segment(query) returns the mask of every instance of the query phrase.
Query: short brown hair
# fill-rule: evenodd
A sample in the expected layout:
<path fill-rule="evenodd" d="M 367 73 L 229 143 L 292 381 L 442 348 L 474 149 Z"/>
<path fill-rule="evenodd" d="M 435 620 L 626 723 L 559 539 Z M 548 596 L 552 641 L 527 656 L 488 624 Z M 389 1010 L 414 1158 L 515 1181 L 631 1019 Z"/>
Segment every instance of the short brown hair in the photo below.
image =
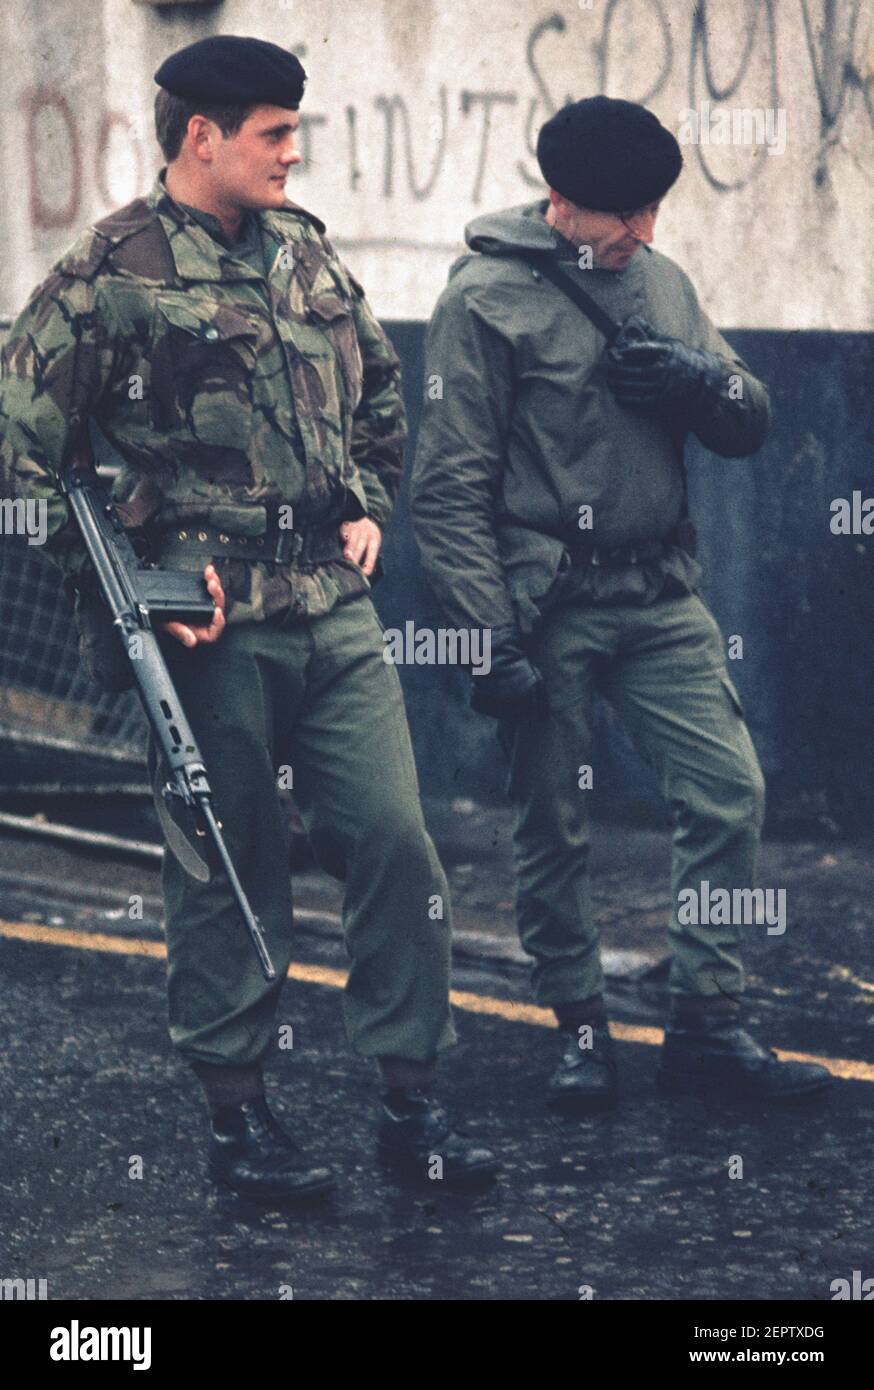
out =
<path fill-rule="evenodd" d="M 155 123 L 157 140 L 168 164 L 178 157 L 192 116 L 201 115 L 214 122 L 226 137 L 236 134 L 250 113 L 255 109 L 253 105 L 209 105 L 178 96 L 161 87 L 156 95 L 155 104 Z"/>

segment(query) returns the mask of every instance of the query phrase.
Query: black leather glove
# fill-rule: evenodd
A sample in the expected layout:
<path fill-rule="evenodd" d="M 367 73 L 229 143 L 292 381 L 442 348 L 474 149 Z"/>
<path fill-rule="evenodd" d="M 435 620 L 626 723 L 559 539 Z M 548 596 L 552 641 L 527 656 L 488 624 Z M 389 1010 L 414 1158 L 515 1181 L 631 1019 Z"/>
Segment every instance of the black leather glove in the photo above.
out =
<path fill-rule="evenodd" d="M 607 381 L 618 400 L 630 408 L 653 409 L 678 405 L 696 407 L 717 399 L 721 390 L 723 375 L 722 364 L 716 356 L 704 350 L 689 347 L 677 339 L 658 334 L 642 319 L 632 315 L 607 353 Z M 648 328 L 650 336 L 643 336 Z"/>
<path fill-rule="evenodd" d="M 471 707 L 474 711 L 494 717 L 519 720 L 542 712 L 545 706 L 545 694 L 542 676 L 526 657 L 517 631 L 514 626 L 491 629 L 491 665 L 488 674 L 472 675 Z"/>

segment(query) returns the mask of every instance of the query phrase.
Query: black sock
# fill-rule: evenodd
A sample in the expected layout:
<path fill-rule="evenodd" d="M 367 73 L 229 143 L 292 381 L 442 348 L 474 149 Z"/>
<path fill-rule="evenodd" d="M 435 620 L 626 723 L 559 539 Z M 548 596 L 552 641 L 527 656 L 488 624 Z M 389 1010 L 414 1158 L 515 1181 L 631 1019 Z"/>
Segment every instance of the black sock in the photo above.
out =
<path fill-rule="evenodd" d="M 194 1061 L 190 1064 L 201 1085 L 211 1116 L 224 1107 L 239 1105 L 246 1101 L 256 1099 L 264 1094 L 263 1076 L 260 1062 L 248 1064 L 216 1064 Z"/>

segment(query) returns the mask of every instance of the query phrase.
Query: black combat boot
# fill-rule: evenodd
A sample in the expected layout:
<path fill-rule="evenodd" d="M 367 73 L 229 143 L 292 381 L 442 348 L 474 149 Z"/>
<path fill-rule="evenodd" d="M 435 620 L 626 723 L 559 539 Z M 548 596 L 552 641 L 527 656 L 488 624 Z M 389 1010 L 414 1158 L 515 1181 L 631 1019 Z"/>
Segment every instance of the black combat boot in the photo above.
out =
<path fill-rule="evenodd" d="M 548 1083 L 547 1102 L 550 1106 L 572 1110 L 579 1113 L 596 1112 L 612 1108 L 616 1104 L 618 1095 L 616 1054 L 608 1026 L 592 1026 L 591 1047 L 580 1047 L 581 1038 L 578 1031 L 563 1030 L 560 1060 Z"/>
<path fill-rule="evenodd" d="M 433 1103 L 421 1088 L 394 1088 L 382 1092 L 378 1133 L 378 1152 L 383 1161 L 412 1175 L 427 1180 L 443 1180 L 450 1183 L 479 1182 L 494 1179 L 498 1169 L 497 1159 L 489 1149 L 451 1128 L 445 1111 Z"/>
<path fill-rule="evenodd" d="M 614 1107 L 617 1099 L 617 1063 L 603 995 L 599 993 L 584 999 L 552 1005 L 561 1031 L 560 1061 L 548 1084 L 547 1104 L 582 1114 L 601 1111 Z M 583 1027 L 591 1030 L 591 1035 L 582 1032 Z M 581 1042 L 591 1044 L 581 1048 Z"/>
<path fill-rule="evenodd" d="M 739 1010 L 728 1008 L 719 1013 L 682 1006 L 674 1007 L 666 1032 L 657 1073 L 657 1086 L 664 1094 L 695 1095 L 711 1094 L 718 1100 L 728 1097 L 738 1100 L 796 1100 L 818 1095 L 832 1085 L 833 1078 L 826 1068 L 818 1064 L 778 1060 L 773 1050 L 763 1048 L 740 1024 Z"/>
<path fill-rule="evenodd" d="M 329 1192 L 336 1184 L 330 1168 L 312 1164 L 291 1140 L 269 1109 L 263 1095 L 253 1099 L 220 1107 L 213 1113 L 208 1158 L 209 1175 L 214 1182 L 252 1199 L 267 1201 L 301 1201 Z"/>

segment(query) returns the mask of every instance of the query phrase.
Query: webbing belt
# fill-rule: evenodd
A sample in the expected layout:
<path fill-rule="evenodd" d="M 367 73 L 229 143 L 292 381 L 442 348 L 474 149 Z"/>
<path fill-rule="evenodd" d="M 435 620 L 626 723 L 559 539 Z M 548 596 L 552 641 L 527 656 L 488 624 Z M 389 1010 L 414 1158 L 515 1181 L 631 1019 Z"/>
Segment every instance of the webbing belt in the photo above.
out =
<path fill-rule="evenodd" d="M 236 558 L 285 564 L 294 563 L 316 563 L 338 557 L 342 554 L 342 543 L 339 537 L 340 520 L 336 519 L 330 522 L 299 530 L 279 527 L 275 522 L 269 523 L 266 532 L 259 536 L 242 536 L 217 529 L 206 524 L 196 524 L 163 534 L 155 540 L 156 558 L 164 565 L 191 555 L 218 558 Z"/>
<path fill-rule="evenodd" d="M 572 564 L 602 566 L 609 568 L 614 568 L 638 565 L 665 555 L 671 543 L 670 538 L 664 541 L 658 540 L 646 540 L 635 543 L 627 543 L 611 548 L 598 547 L 583 540 L 568 546 Z"/>
<path fill-rule="evenodd" d="M 620 327 L 580 284 L 570 278 L 559 267 L 551 253 L 531 252 L 520 253 L 520 258 L 524 260 L 537 272 L 557 286 L 583 312 L 605 337 L 610 346 L 620 334 Z"/>

